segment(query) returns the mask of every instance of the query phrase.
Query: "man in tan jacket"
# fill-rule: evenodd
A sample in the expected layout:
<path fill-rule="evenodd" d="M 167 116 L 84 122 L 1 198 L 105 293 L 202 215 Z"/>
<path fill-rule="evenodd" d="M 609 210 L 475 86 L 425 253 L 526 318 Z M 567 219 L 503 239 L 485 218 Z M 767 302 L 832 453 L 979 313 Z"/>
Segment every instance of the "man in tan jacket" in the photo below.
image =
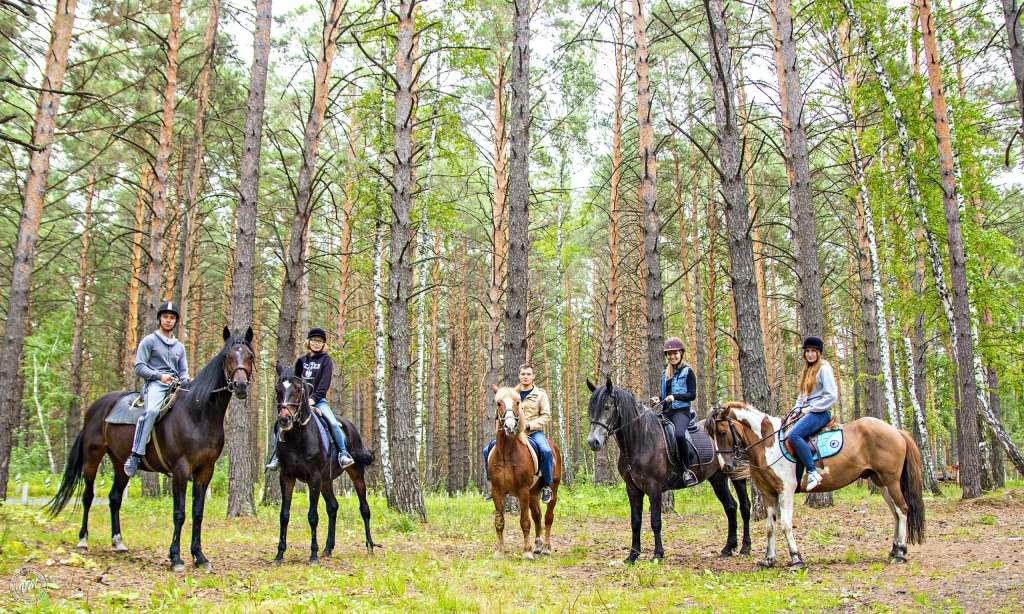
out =
<path fill-rule="evenodd" d="M 526 423 L 526 432 L 538 456 L 541 474 L 541 501 L 546 504 L 552 497 L 551 485 L 553 466 L 553 452 L 545 436 L 544 431 L 551 419 L 550 399 L 546 391 L 534 384 L 534 371 L 532 366 L 527 363 L 519 367 L 519 384 L 516 388 L 520 395 L 520 410 L 522 418 Z M 483 453 L 485 472 L 489 454 L 496 442 L 492 439 L 485 447 Z"/>

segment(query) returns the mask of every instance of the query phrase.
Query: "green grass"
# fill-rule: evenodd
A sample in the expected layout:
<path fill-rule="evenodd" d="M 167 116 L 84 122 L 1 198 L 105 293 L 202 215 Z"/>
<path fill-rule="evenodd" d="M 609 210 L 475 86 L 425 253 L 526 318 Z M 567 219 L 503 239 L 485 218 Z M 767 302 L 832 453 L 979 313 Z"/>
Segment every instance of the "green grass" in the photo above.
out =
<path fill-rule="evenodd" d="M 361 612 L 471 612 L 518 611 L 541 612 L 728 611 L 759 612 L 832 610 L 837 608 L 955 610 L 961 607 L 956 599 L 917 588 L 918 581 L 938 579 L 946 585 L 957 582 L 952 570 L 922 569 L 918 562 L 896 568 L 883 562 L 890 532 L 889 513 L 882 499 L 856 487 L 837 492 L 835 510 L 812 511 L 799 505 L 797 538 L 810 571 L 753 571 L 753 557 L 724 561 L 713 557 L 724 538 L 724 517 L 708 486 L 676 495 L 676 515 L 666 515 L 664 535 L 668 559 L 660 564 L 643 561 L 630 568 L 621 564 L 629 538 L 628 505 L 621 488 L 583 486 L 560 490 L 553 556 L 525 562 L 518 553 L 521 536 L 516 518 L 506 517 L 506 557 L 494 559 L 493 505 L 475 494 L 426 496 L 428 523 L 420 523 L 389 510 L 381 496 L 371 496 L 374 536 L 383 546 L 370 556 L 362 546 L 362 528 L 355 497 L 340 497 L 336 554 L 318 567 L 308 567 L 309 543 L 305 494 L 295 494 L 285 565 L 271 566 L 277 543 L 277 508 L 259 508 L 257 518 L 225 520 L 226 501 L 217 493 L 207 505 L 203 549 L 215 566 L 212 574 L 191 568 L 179 575 L 168 572 L 166 555 L 171 529 L 171 499 L 145 499 L 132 492 L 122 516 L 124 538 L 132 551 L 126 557 L 109 553 L 109 512 L 105 506 L 93 509 L 89 553 L 74 552 L 81 510 L 69 510 L 53 521 L 34 508 L 0 505 L 0 582 L 27 565 L 41 570 L 50 582 L 19 608 L 34 611 L 132 611 L 136 610 L 262 612 L 352 609 Z M 1003 525 L 993 513 L 974 513 L 971 533 L 998 531 Z M 1001 505 L 1023 505 L 1016 490 L 995 496 Z M 753 528 L 755 554 L 763 554 L 763 524 Z M 649 558 L 652 540 L 645 512 L 643 544 Z M 1001 564 L 986 561 L 974 566 L 977 572 L 999 570 Z M 327 518 L 321 506 L 319 540 L 323 547 Z M 183 532 L 183 554 L 188 563 L 189 522 Z M 956 500 L 933 499 L 928 506 L 957 506 Z M 787 561 L 784 537 L 779 536 L 780 564 Z M 859 524 L 832 520 L 839 514 L 864 521 Z"/>

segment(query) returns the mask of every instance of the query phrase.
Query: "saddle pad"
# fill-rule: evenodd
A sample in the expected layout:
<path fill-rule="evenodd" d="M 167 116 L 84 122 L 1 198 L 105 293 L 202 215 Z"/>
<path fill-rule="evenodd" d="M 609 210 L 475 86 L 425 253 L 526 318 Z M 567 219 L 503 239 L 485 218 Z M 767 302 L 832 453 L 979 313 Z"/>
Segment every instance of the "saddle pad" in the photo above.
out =
<path fill-rule="evenodd" d="M 696 429 L 697 430 L 690 429 L 690 440 L 697 454 L 700 464 L 707 464 L 711 462 L 715 452 L 715 445 L 711 438 L 703 427 Z"/>
<path fill-rule="evenodd" d="M 332 451 L 332 446 L 333 442 L 327 430 L 326 420 L 315 412 L 312 412 L 313 417 L 318 430 L 323 449 L 326 450 L 329 456 Z"/>
<path fill-rule="evenodd" d="M 115 403 L 105 419 L 105 422 L 112 424 L 124 424 L 135 425 L 144 412 L 145 407 L 143 399 L 141 394 L 137 392 L 132 392 L 124 395 Z"/>
<path fill-rule="evenodd" d="M 840 452 L 843 446 L 843 432 L 842 428 L 820 431 L 810 442 L 811 446 L 812 455 L 815 462 L 834 456 Z M 780 450 L 789 462 L 799 463 L 786 447 L 785 441 L 780 434 L 778 439 Z"/>

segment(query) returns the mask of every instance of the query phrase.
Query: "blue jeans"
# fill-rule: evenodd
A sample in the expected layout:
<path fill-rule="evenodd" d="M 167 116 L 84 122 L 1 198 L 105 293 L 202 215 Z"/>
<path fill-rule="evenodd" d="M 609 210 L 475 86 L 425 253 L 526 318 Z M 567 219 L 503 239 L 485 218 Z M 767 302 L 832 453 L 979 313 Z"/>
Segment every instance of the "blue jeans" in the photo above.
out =
<path fill-rule="evenodd" d="M 342 429 L 340 423 L 327 403 L 325 399 L 322 399 L 313 406 L 325 418 L 329 425 L 333 437 L 337 445 L 340 454 L 348 454 L 345 437 Z"/>
<path fill-rule="evenodd" d="M 786 438 L 793 449 L 797 457 L 804 465 L 808 472 L 816 471 L 810 447 L 806 440 L 825 426 L 831 419 L 831 414 L 828 410 L 823 412 L 810 412 L 803 415 L 792 428 Z"/>
<path fill-rule="evenodd" d="M 533 431 L 528 437 L 538 455 L 538 460 L 540 465 L 541 479 L 541 487 L 550 486 L 552 481 L 553 465 L 553 452 L 543 432 L 539 431 Z M 483 455 L 485 474 L 488 480 L 490 480 L 489 471 L 487 465 L 487 459 L 491 450 L 494 446 L 496 442 L 492 439 L 485 447 L 483 451 Z"/>

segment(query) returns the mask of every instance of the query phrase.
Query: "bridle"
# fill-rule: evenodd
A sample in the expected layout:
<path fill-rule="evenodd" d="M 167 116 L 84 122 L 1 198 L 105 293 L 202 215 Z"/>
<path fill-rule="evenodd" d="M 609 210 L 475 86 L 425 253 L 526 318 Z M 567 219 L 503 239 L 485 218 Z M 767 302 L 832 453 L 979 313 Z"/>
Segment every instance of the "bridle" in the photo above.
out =
<path fill-rule="evenodd" d="M 212 390 L 211 393 L 215 393 L 227 391 L 233 395 L 237 394 L 238 383 L 234 382 L 234 376 L 238 371 L 242 371 L 245 375 L 245 385 L 247 389 L 251 385 L 252 379 L 251 371 L 243 364 L 238 364 L 226 378 L 227 382 L 226 385 Z M 232 350 L 240 346 L 246 347 L 255 358 L 254 350 L 246 344 L 240 342 L 235 344 Z"/>
<path fill-rule="evenodd" d="M 307 401 L 308 397 L 308 389 L 310 385 L 305 379 L 297 377 L 292 377 L 289 382 L 293 385 L 297 383 L 301 389 L 298 400 L 293 402 L 282 402 L 278 403 L 278 419 L 280 419 L 280 412 L 282 408 L 287 408 L 291 407 L 295 408 L 294 415 L 294 421 L 301 426 L 307 425 L 312 417 L 312 412 Z"/>
<path fill-rule="evenodd" d="M 501 403 L 496 404 L 494 418 L 495 422 L 503 422 L 507 414 L 511 412 L 515 419 L 516 432 L 518 432 L 521 420 L 521 412 L 515 411 L 515 409 L 509 408 L 505 405 L 504 401 L 499 402 Z M 499 413 L 498 406 L 505 406 L 506 408 L 504 413 Z M 506 436 L 508 433 L 506 429 Z M 502 426 L 502 427 L 504 431 L 504 426 Z"/>
<path fill-rule="evenodd" d="M 729 452 L 737 461 L 745 461 L 749 459 L 749 449 L 767 438 L 763 438 L 751 446 L 741 446 L 739 442 L 742 441 L 736 428 L 735 420 L 728 418 L 716 418 L 712 418 L 716 424 L 724 422 L 728 424 L 732 441 L 732 448 Z"/>
<path fill-rule="evenodd" d="M 592 425 L 600 427 L 604 429 L 606 433 L 606 437 L 611 437 L 616 433 L 623 430 L 626 427 L 638 421 L 644 414 L 642 411 L 638 411 L 634 417 L 629 421 L 623 422 L 619 406 L 613 394 L 608 394 L 611 399 L 615 415 L 618 419 L 618 425 L 613 428 L 607 424 L 599 420 L 593 419 L 589 419 Z M 642 408 L 653 411 L 652 408 L 641 402 L 639 404 Z"/>

